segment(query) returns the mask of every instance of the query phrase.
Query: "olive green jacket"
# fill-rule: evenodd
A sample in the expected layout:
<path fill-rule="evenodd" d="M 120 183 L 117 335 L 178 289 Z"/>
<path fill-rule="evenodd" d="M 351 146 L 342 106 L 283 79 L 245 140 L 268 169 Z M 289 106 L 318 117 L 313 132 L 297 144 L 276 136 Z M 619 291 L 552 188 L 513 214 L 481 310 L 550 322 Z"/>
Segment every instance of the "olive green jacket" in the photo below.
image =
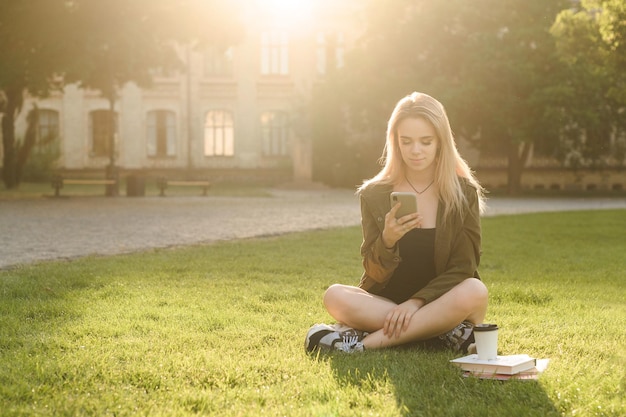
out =
<path fill-rule="evenodd" d="M 477 270 L 481 253 L 481 231 L 477 190 L 464 178 L 459 178 L 468 205 L 462 217 L 458 212 L 444 218 L 444 203 L 439 201 L 437 213 L 434 252 L 436 277 L 410 298 L 422 298 L 427 303 L 436 299 L 464 280 L 471 277 L 480 278 Z M 389 197 L 392 190 L 392 185 L 372 184 L 360 192 L 360 199 L 362 218 L 363 241 L 361 247 L 364 270 L 359 286 L 369 292 L 376 293 L 383 289 L 401 261 L 398 245 L 391 250 L 385 248 L 382 238 L 386 214 L 391 208 Z"/>

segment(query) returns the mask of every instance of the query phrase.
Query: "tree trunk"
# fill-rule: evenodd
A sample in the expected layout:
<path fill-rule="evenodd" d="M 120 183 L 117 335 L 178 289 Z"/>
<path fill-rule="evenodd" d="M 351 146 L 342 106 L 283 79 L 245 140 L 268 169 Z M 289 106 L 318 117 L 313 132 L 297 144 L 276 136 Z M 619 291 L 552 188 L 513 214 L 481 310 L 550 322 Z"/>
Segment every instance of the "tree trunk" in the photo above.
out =
<path fill-rule="evenodd" d="M 508 150 L 508 195 L 519 195 L 521 191 L 521 180 L 531 147 L 531 143 L 529 142 L 516 143 L 515 141 L 509 141 Z"/>
<path fill-rule="evenodd" d="M 116 160 L 115 156 L 116 150 L 115 145 L 115 136 L 116 128 L 114 108 L 115 106 L 115 94 L 113 91 L 108 98 L 110 106 L 109 116 L 110 130 L 109 128 L 110 134 L 109 138 L 110 164 L 106 167 L 105 174 L 105 178 L 116 180 L 116 183 L 112 185 L 106 185 L 106 196 L 119 196 L 119 172 L 116 166 Z"/>
<path fill-rule="evenodd" d="M 29 111 L 27 118 L 27 129 L 25 134 L 23 143 L 20 146 L 16 146 L 16 156 L 17 154 L 15 169 L 16 185 L 20 184 L 22 179 L 23 171 L 29 157 L 32 149 L 35 145 L 37 140 L 37 133 L 39 125 L 39 110 L 36 104 L 34 104 L 33 109 Z"/>
<path fill-rule="evenodd" d="M 7 99 L 6 105 L 2 119 L 2 138 L 4 155 L 3 160 L 2 179 L 7 189 L 13 189 L 17 187 L 18 183 L 16 175 L 16 160 L 17 154 L 16 150 L 15 127 L 15 119 L 20 112 L 23 101 L 23 89 L 20 87 L 11 87 L 4 90 Z"/>

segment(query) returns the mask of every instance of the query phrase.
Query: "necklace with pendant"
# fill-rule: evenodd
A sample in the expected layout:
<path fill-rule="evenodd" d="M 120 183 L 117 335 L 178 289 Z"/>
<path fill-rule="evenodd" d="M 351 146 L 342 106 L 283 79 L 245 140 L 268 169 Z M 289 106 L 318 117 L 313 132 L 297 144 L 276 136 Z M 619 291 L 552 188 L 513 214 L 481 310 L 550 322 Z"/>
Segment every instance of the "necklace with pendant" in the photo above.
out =
<path fill-rule="evenodd" d="M 425 192 L 433 185 L 434 181 L 434 178 L 428 186 L 421 191 L 421 192 L 416 189 L 408 179 L 405 173 L 405 178 L 407 182 L 414 191 L 419 195 L 423 194 Z"/>

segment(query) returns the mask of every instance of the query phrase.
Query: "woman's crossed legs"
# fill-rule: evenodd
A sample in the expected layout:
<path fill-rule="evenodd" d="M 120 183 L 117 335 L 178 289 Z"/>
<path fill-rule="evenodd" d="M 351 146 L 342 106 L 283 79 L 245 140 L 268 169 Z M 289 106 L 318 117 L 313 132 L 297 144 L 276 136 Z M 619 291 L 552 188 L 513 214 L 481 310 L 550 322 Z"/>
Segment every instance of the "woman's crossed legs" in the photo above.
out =
<path fill-rule="evenodd" d="M 384 334 L 383 328 L 388 314 L 399 305 L 385 298 L 371 294 L 357 287 L 338 284 L 330 286 L 324 296 L 324 303 L 330 315 L 338 321 L 356 329 L 363 330 L 370 333 L 361 341 L 366 349 L 374 349 L 395 346 L 411 342 L 430 339 L 450 331 L 463 321 L 469 321 L 474 324 L 482 323 L 486 314 L 488 298 L 487 288 L 481 281 L 475 278 L 468 278 L 437 299 L 419 308 L 412 316 L 405 330 L 401 331 L 399 335 L 395 333 Z"/>

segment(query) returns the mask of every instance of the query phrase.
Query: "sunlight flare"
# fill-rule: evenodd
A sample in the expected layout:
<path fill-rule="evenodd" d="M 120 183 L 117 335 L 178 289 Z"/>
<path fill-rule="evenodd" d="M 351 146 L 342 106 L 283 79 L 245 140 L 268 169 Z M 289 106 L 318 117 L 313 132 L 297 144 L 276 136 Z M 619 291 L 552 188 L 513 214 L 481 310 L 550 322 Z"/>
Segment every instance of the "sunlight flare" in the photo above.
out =
<path fill-rule="evenodd" d="M 296 28 L 310 23 L 313 15 L 313 0 L 257 0 L 257 7 L 265 18 L 273 27 L 280 28 Z"/>

